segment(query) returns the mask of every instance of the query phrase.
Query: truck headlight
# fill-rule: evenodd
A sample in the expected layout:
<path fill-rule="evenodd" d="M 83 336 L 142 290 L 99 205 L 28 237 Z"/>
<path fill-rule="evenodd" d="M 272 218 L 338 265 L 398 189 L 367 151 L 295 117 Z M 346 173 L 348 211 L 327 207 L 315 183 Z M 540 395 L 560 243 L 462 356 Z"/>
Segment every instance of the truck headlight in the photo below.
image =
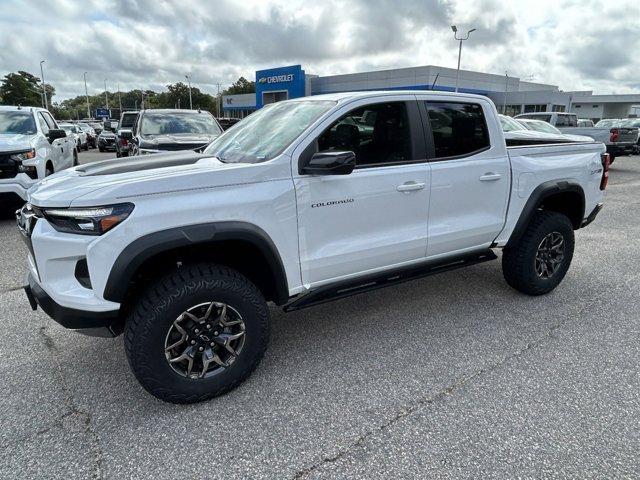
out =
<path fill-rule="evenodd" d="M 60 232 L 87 235 L 101 235 L 112 229 L 125 220 L 129 216 L 135 206 L 130 203 L 123 203 L 109 206 L 78 208 L 57 208 L 43 209 L 43 215 L 56 230 Z"/>
<path fill-rule="evenodd" d="M 32 159 L 36 157 L 36 153 L 34 149 L 31 149 L 31 150 L 20 152 L 14 154 L 9 157 L 15 161 L 22 162 L 22 161 Z"/>

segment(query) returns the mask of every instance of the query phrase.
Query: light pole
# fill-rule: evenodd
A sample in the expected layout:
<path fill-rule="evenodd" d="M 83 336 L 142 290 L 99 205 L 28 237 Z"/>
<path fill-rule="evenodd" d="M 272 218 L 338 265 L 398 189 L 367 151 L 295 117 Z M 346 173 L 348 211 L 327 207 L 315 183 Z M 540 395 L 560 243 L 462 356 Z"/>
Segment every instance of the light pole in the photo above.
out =
<path fill-rule="evenodd" d="M 91 118 L 90 110 L 90 106 L 89 102 L 87 86 L 87 82 L 86 78 L 87 72 L 84 72 L 83 77 L 84 75 L 85 93 L 87 108 L 87 118 Z"/>
<path fill-rule="evenodd" d="M 45 63 L 45 59 L 40 62 L 41 74 L 42 82 L 42 86 L 44 101 L 44 108 L 48 110 L 48 103 L 46 91 L 46 86 L 44 78 L 43 67 L 43 63 Z"/>
<path fill-rule="evenodd" d="M 451 28 L 454 33 L 454 38 L 459 41 L 459 49 L 457 69 L 456 78 L 456 83 L 455 92 L 458 92 L 459 77 L 460 71 L 461 56 L 462 42 L 468 39 L 470 34 L 471 33 L 476 30 L 475 28 L 468 31 L 465 37 L 457 37 L 457 28 L 454 24 Z"/>
<path fill-rule="evenodd" d="M 119 88 L 119 82 L 117 85 L 118 95 L 119 105 L 120 115 L 122 115 L 122 109 L 121 94 Z"/>
<path fill-rule="evenodd" d="M 192 100 L 191 81 L 190 83 L 191 76 L 189 75 L 185 75 L 185 77 L 188 81 L 189 93 L 190 109 L 193 109 Z"/>
<path fill-rule="evenodd" d="M 220 83 L 216 83 L 217 89 L 216 107 L 218 119 L 219 118 L 223 118 L 221 116 L 221 110 L 222 110 L 221 106 L 222 100 L 220 96 Z"/>
<path fill-rule="evenodd" d="M 106 83 L 107 79 L 105 77 L 104 81 L 105 93 L 105 98 L 106 108 L 108 112 L 109 110 L 108 96 L 107 93 L 107 87 Z M 110 116 L 110 112 L 109 111 L 109 116 Z"/>

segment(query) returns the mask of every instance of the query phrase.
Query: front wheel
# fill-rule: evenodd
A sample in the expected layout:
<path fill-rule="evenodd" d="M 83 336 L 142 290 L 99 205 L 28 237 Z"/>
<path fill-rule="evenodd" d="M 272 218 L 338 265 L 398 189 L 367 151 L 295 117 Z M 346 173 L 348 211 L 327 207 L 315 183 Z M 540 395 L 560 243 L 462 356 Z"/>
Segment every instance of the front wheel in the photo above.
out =
<path fill-rule="evenodd" d="M 148 392 L 162 400 L 174 403 L 191 403 L 209 399 L 233 389 L 246 379 L 257 366 L 265 352 L 269 336 L 269 311 L 261 292 L 246 278 L 235 270 L 212 264 L 197 264 L 183 267 L 161 279 L 139 298 L 126 322 L 125 333 L 125 350 L 134 375 Z"/>
<path fill-rule="evenodd" d="M 79 165 L 78 158 L 78 153 L 74 148 L 73 155 L 73 166 L 75 166 Z"/>
<path fill-rule="evenodd" d="M 540 211 L 535 213 L 522 237 L 515 245 L 505 248 L 502 259 L 503 276 L 509 285 L 520 292 L 530 295 L 540 295 L 548 293 L 557 287 L 564 277 L 571 263 L 575 244 L 573 227 L 570 221 L 566 216 L 559 213 L 546 211 Z"/>

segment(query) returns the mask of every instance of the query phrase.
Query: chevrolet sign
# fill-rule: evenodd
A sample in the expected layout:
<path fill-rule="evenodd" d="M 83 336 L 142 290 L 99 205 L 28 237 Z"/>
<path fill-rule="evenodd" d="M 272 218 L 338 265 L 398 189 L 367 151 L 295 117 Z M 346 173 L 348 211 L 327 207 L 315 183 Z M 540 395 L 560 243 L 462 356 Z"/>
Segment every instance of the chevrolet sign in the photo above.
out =
<path fill-rule="evenodd" d="M 289 82 L 293 81 L 294 77 L 294 74 L 285 74 L 281 75 L 267 77 L 263 77 L 259 79 L 258 80 L 259 83 L 274 83 Z"/>

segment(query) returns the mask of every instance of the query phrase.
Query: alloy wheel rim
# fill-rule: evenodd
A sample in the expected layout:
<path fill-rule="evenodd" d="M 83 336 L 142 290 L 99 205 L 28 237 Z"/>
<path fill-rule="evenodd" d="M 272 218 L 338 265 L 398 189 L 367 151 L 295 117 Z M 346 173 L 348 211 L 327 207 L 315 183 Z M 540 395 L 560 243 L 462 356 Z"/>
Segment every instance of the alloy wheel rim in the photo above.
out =
<path fill-rule="evenodd" d="M 189 308 L 177 317 L 170 327 L 166 336 L 164 349 L 167 362 L 174 371 L 184 377 L 194 379 L 209 378 L 220 373 L 232 365 L 240 354 L 243 348 L 246 336 L 245 325 L 241 315 L 232 307 L 224 303 L 212 301 L 199 304 Z"/>
<path fill-rule="evenodd" d="M 540 278 L 547 279 L 551 278 L 558 270 L 564 259 L 564 237 L 558 232 L 554 231 L 545 236 L 540 243 L 537 249 L 534 262 L 536 273 Z"/>

